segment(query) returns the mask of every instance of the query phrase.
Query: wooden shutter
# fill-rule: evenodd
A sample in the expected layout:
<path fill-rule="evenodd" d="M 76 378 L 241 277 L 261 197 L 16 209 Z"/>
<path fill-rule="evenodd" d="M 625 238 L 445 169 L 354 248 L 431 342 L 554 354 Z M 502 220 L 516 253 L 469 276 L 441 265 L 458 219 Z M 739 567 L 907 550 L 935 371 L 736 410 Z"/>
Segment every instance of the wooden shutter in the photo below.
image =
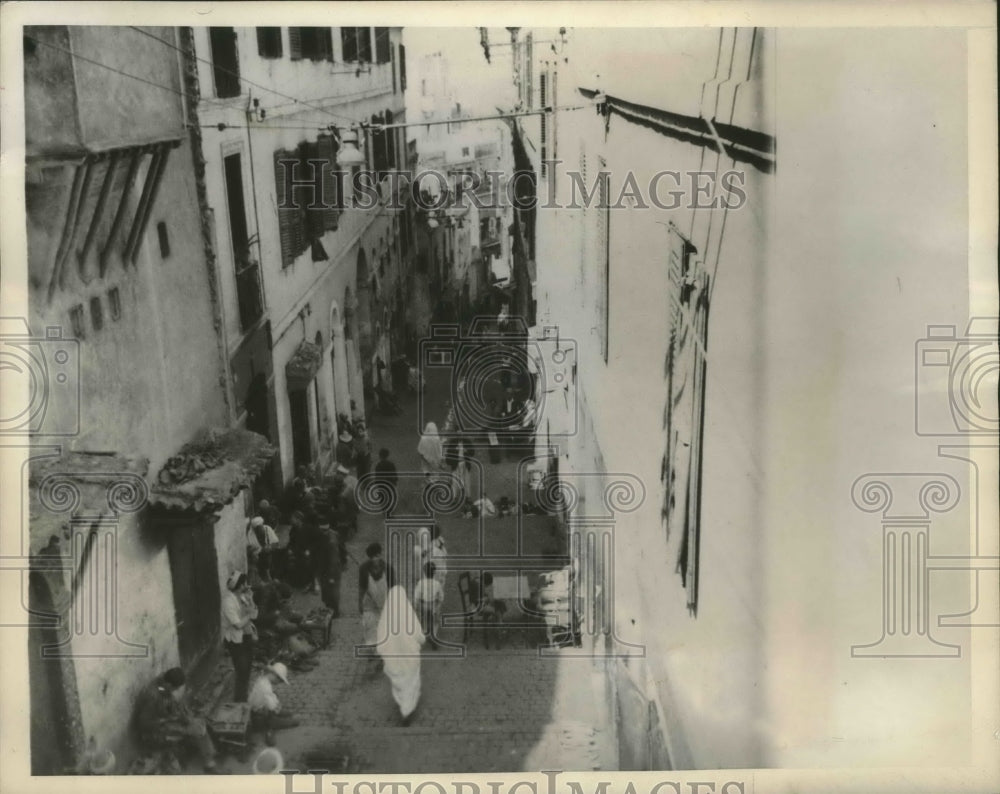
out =
<path fill-rule="evenodd" d="M 288 164 L 283 162 L 291 159 L 290 153 L 284 150 L 278 150 L 274 153 L 275 165 L 276 191 L 276 200 L 282 263 L 282 267 L 286 267 L 294 261 L 293 244 L 292 212 L 283 206 L 286 204 L 286 196 L 290 195 L 290 180 L 287 172 L 289 168 Z"/>
<path fill-rule="evenodd" d="M 275 153 L 276 192 L 282 260 L 283 267 L 287 267 L 308 245 L 305 223 L 305 209 L 302 202 L 301 188 L 296 189 L 293 183 L 294 171 L 291 161 L 301 160 L 300 152 L 295 153 L 284 150 L 280 150 Z"/>
<path fill-rule="evenodd" d="M 289 42 L 290 56 L 291 60 L 301 60 L 303 56 L 302 53 L 302 28 L 298 27 L 289 27 Z"/>
<path fill-rule="evenodd" d="M 687 592 L 687 605 L 692 614 L 696 614 L 698 598 L 698 572 L 700 529 L 702 438 L 704 420 L 709 279 L 700 262 L 695 261 L 696 250 L 671 223 L 669 227 L 670 241 L 668 259 L 670 335 L 666 363 L 668 401 L 664 415 L 667 443 L 662 472 L 665 488 L 663 515 L 666 520 L 668 538 L 680 533 L 676 569 Z"/>
<path fill-rule="evenodd" d="M 343 51 L 343 55 L 345 62 L 354 62 L 358 60 L 358 52 L 356 31 L 357 29 L 353 27 L 343 27 L 341 31 Z"/>
<path fill-rule="evenodd" d="M 320 28 L 317 37 L 322 56 L 322 59 L 333 62 L 334 58 L 332 36 L 332 32 L 330 28 Z"/>
<path fill-rule="evenodd" d="M 375 36 L 376 62 L 380 64 L 388 63 L 391 59 L 390 52 L 391 47 L 390 42 L 389 29 L 377 26 Z"/>
<path fill-rule="evenodd" d="M 281 27 L 257 27 L 256 31 L 258 46 L 258 52 L 261 57 L 268 58 L 280 58 L 282 55 L 282 48 Z"/>
<path fill-rule="evenodd" d="M 320 158 L 317 143 L 303 142 L 298 147 L 299 164 L 297 177 L 301 180 L 310 180 L 296 186 L 296 198 L 301 211 L 303 238 L 301 251 L 314 239 L 321 237 L 323 233 L 323 219 L 322 198 L 318 193 L 318 183 L 321 184 L 322 165 L 316 161 Z"/>
<path fill-rule="evenodd" d="M 358 39 L 358 60 L 367 63 L 372 63 L 372 52 L 371 29 L 367 27 L 356 28 Z"/>
<path fill-rule="evenodd" d="M 322 214 L 322 228 L 326 231 L 335 231 L 338 227 L 340 211 L 342 204 L 342 190 L 341 179 L 336 161 L 337 147 L 335 139 L 328 135 L 321 135 L 317 142 L 318 157 L 325 161 L 322 175 L 323 201 L 327 205 Z"/>

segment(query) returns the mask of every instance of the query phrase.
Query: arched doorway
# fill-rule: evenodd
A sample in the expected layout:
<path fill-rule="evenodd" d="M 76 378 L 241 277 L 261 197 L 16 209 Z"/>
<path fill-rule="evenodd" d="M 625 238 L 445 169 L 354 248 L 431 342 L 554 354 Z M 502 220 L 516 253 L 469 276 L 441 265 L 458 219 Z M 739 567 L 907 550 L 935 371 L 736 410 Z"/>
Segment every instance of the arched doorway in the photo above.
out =
<path fill-rule="evenodd" d="M 347 349 L 345 334 L 344 320 L 337 302 L 333 301 L 330 308 L 329 319 L 331 344 L 330 349 L 333 407 L 333 417 L 338 418 L 340 414 L 345 414 L 350 418 L 350 385 Z"/>
<path fill-rule="evenodd" d="M 357 301 L 356 317 L 358 332 L 358 349 L 362 382 L 362 400 L 371 393 L 374 385 L 372 366 L 372 360 L 377 341 L 374 337 L 372 305 L 375 297 L 368 257 L 363 248 L 359 247 L 356 277 Z M 363 406 L 359 400 L 359 410 Z"/>
<path fill-rule="evenodd" d="M 246 428 L 265 437 L 269 442 L 273 442 L 273 400 L 271 394 L 271 387 L 264 373 L 258 372 L 253 377 L 248 387 L 245 399 L 245 404 L 247 413 Z M 280 489 L 279 456 L 276 452 L 253 484 L 252 491 L 255 503 L 263 499 L 273 498 L 276 492 Z"/>
<path fill-rule="evenodd" d="M 353 418 L 356 413 L 363 412 L 364 406 L 358 339 L 359 335 L 357 311 L 358 301 L 354 298 L 351 288 L 347 286 L 344 297 L 344 320 L 343 324 L 347 382 L 348 386 L 347 402 L 341 408 L 341 413 L 347 413 Z"/>
<path fill-rule="evenodd" d="M 33 570 L 29 575 L 29 611 L 34 615 L 29 630 L 29 673 L 31 746 L 30 758 L 32 775 L 64 775 L 74 760 L 73 732 L 63 672 L 63 660 L 57 656 L 46 658 L 42 655 L 44 647 L 58 645 L 60 640 L 52 590 L 44 574 Z"/>

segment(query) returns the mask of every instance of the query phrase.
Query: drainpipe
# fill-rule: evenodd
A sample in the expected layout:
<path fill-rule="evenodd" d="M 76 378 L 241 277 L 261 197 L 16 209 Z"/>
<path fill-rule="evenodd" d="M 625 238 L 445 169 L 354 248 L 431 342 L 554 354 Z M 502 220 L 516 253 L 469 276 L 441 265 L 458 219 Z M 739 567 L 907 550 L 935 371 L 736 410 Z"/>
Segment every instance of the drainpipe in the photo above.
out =
<path fill-rule="evenodd" d="M 262 316 L 266 311 L 266 295 L 263 276 L 264 269 L 262 251 L 262 242 L 260 234 L 258 203 L 255 175 L 255 167 L 251 133 L 252 129 L 251 121 L 252 113 L 249 107 L 249 103 L 252 101 L 248 95 L 248 105 L 246 112 L 247 123 L 246 127 L 247 131 L 248 153 L 250 167 L 251 185 L 253 199 L 255 234 L 258 251 L 258 269 L 259 287 L 262 310 Z"/>
<path fill-rule="evenodd" d="M 220 367 L 220 384 L 229 424 L 234 425 L 236 420 L 233 399 L 230 393 L 232 381 L 217 266 L 217 260 L 210 219 L 212 211 L 208 202 L 205 181 L 205 160 L 203 151 L 201 130 L 198 121 L 197 104 L 200 92 L 194 48 L 192 27 L 179 28 L 179 36 L 183 53 L 185 101 L 187 105 L 188 125 L 199 215 L 201 219 L 201 230 L 203 247 Z"/>

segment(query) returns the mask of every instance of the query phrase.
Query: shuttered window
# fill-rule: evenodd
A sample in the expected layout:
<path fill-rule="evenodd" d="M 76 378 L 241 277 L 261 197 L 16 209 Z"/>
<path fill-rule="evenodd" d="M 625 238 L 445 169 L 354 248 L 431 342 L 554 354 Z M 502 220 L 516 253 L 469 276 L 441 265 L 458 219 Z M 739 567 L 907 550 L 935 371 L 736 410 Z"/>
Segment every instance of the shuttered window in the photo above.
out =
<path fill-rule="evenodd" d="M 400 87 L 402 91 L 405 91 L 407 86 L 406 73 L 406 59 L 405 46 L 401 44 L 399 46 L 399 59 Z"/>
<path fill-rule="evenodd" d="M 332 33 L 330 28 L 322 27 L 293 27 L 289 29 L 290 51 L 290 58 L 294 60 L 309 59 L 315 61 L 327 60 L 333 61 Z"/>
<path fill-rule="evenodd" d="M 701 262 L 696 260 L 697 250 L 671 222 L 669 229 L 668 271 L 670 332 L 665 367 L 667 379 L 667 403 L 664 414 L 666 445 L 661 474 L 664 488 L 662 515 L 665 521 L 668 541 L 676 539 L 676 571 L 680 574 L 686 593 L 688 609 L 693 616 L 697 614 L 698 598 L 702 465 L 702 441 L 704 421 L 707 360 L 707 328 L 709 304 L 709 277 Z"/>
<path fill-rule="evenodd" d="M 282 262 L 283 268 L 291 265 L 295 259 L 306 248 L 305 219 L 303 206 L 297 200 L 297 192 L 293 181 L 296 170 L 293 166 L 298 162 L 298 153 L 285 150 L 280 150 L 275 153 L 276 194 Z"/>
<path fill-rule="evenodd" d="M 337 230 L 344 203 L 343 175 L 338 172 L 336 163 L 337 147 L 335 139 L 331 136 L 323 135 L 315 143 L 303 142 L 294 151 L 280 150 L 275 153 L 276 194 L 279 220 L 279 231 L 283 268 L 291 265 L 297 257 L 327 232 Z"/>
<path fill-rule="evenodd" d="M 302 60 L 302 44 L 301 27 L 289 27 L 289 40 L 290 60 Z"/>
<path fill-rule="evenodd" d="M 258 52 L 261 57 L 272 59 L 281 58 L 283 53 L 281 31 L 281 27 L 257 27 L 256 31 L 258 46 Z"/>
<path fill-rule="evenodd" d="M 391 45 L 389 28 L 375 28 L 375 62 L 379 64 L 389 63 L 391 59 L 390 51 Z"/>
<path fill-rule="evenodd" d="M 228 27 L 211 27 L 210 32 L 210 39 L 214 82 L 217 97 L 222 98 L 236 97 L 240 95 L 240 82 L 236 34 L 234 28 Z"/>
<path fill-rule="evenodd" d="M 371 29 L 366 27 L 346 27 L 341 29 L 342 42 L 345 62 L 355 62 L 368 63 L 372 62 L 372 52 Z"/>
<path fill-rule="evenodd" d="M 547 176 L 547 129 L 548 119 L 546 114 L 542 113 L 540 117 L 540 136 L 541 158 L 541 174 L 543 178 Z M 548 73 L 543 71 L 539 77 L 539 94 L 540 108 L 544 110 L 546 106 L 546 93 Z"/>

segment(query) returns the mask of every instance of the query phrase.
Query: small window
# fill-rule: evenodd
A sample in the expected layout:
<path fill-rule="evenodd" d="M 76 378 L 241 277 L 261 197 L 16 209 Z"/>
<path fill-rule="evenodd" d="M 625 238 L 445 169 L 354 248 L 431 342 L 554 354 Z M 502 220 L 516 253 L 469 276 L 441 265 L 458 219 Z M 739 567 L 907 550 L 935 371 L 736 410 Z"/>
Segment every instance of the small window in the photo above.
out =
<path fill-rule="evenodd" d="M 71 326 L 75 337 L 80 338 L 85 338 L 84 325 L 84 308 L 82 304 L 79 304 L 70 310 L 70 316 Z"/>
<path fill-rule="evenodd" d="M 372 52 L 371 29 L 366 27 L 346 27 L 341 29 L 342 44 L 344 53 L 344 62 L 372 63 Z"/>
<path fill-rule="evenodd" d="M 315 61 L 325 60 L 333 62 L 333 49 L 331 29 L 323 27 L 289 27 L 290 55 L 291 60 L 299 60 L 306 58 Z"/>
<path fill-rule="evenodd" d="M 115 287 L 108 291 L 109 309 L 109 313 L 112 320 L 115 321 L 119 320 L 121 316 L 121 305 L 119 288 Z"/>
<path fill-rule="evenodd" d="M 166 223 L 161 221 L 157 225 L 157 231 L 161 256 L 164 260 L 170 256 L 170 249 L 168 233 Z"/>
<path fill-rule="evenodd" d="M 90 299 L 90 308 L 92 324 L 95 331 L 102 329 L 104 320 L 103 315 L 103 307 L 100 297 L 94 297 Z"/>
<path fill-rule="evenodd" d="M 235 29 L 230 27 L 211 27 L 210 36 L 213 72 L 216 94 L 220 98 L 236 97 L 240 95 L 240 81 L 237 44 Z"/>
<path fill-rule="evenodd" d="M 281 58 L 283 54 L 281 28 L 279 27 L 257 27 L 256 30 L 258 46 L 258 53 L 263 58 L 274 59 Z"/>
<path fill-rule="evenodd" d="M 464 157 L 468 157 L 470 151 L 469 147 L 463 147 L 462 150 L 462 156 Z"/>

